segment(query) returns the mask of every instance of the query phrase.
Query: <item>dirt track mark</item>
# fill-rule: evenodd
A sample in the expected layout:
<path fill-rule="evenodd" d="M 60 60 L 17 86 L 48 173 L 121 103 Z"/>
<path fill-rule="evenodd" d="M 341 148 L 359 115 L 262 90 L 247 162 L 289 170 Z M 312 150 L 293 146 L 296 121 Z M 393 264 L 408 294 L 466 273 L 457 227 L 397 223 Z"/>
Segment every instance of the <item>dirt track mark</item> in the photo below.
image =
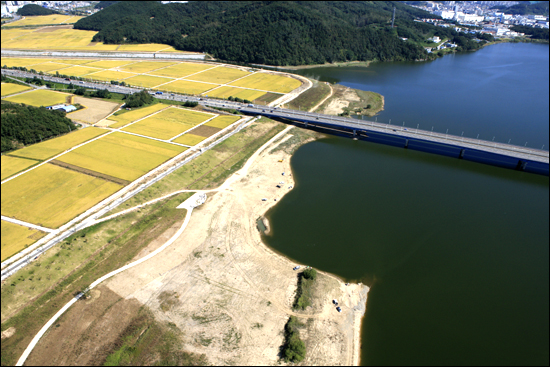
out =
<path fill-rule="evenodd" d="M 125 180 L 119 178 L 104 174 L 91 170 L 76 166 L 71 164 L 56 160 L 52 160 L 48 163 L 55 165 L 71 170 L 98 178 L 125 186 L 132 182 Z"/>

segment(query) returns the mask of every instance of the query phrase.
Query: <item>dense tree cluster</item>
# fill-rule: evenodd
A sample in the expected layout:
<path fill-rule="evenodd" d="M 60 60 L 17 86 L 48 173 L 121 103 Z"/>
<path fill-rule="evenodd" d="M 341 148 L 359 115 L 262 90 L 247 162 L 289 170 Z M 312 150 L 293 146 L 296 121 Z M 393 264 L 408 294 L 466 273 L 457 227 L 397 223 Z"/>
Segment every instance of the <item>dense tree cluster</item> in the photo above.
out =
<path fill-rule="evenodd" d="M 114 4 L 91 16 L 81 19 L 75 24 L 75 28 L 98 31 L 92 41 L 110 43 L 165 43 L 182 50 L 205 52 L 221 60 L 249 63 L 283 65 L 315 64 L 329 62 L 364 60 L 376 60 L 385 61 L 426 59 L 430 57 L 419 43 L 424 42 L 427 36 L 455 31 L 413 21 L 417 17 L 435 17 L 428 13 L 398 2 L 294 2 L 290 1 L 278 2 L 251 1 L 219 2 L 197 1 L 184 4 L 172 3 L 163 5 L 158 2 L 140 2 L 126 1 Z M 395 28 L 391 29 L 391 19 L 394 6 L 396 10 Z M 405 43 L 397 35 L 412 39 Z"/>
<path fill-rule="evenodd" d="M 547 27 L 546 29 L 540 28 L 536 28 L 529 26 L 522 26 L 519 25 L 511 27 L 511 30 L 529 35 L 532 39 L 539 39 L 548 41 L 549 39 L 549 30 Z"/>
<path fill-rule="evenodd" d="M 2 102 L 1 107 L 2 120 L 1 127 L 1 152 L 9 151 L 16 148 L 22 144 L 25 145 L 36 143 L 54 136 L 66 133 L 76 129 L 76 127 L 71 120 L 65 117 L 66 113 L 62 110 L 48 110 L 44 107 L 36 107 Z"/>
<path fill-rule="evenodd" d="M 119 2 L 120 1 L 101 1 L 95 5 L 94 8 L 95 9 L 102 9 Z"/>
<path fill-rule="evenodd" d="M 497 5 L 491 8 L 494 9 L 504 11 L 505 13 L 515 15 L 522 15 L 533 14 L 549 16 L 549 1 L 538 1 L 534 2 L 528 1 L 521 1 L 519 3 L 509 7 L 505 5 Z"/>
<path fill-rule="evenodd" d="M 291 316 L 285 326 L 285 343 L 283 346 L 284 359 L 288 362 L 298 362 L 302 361 L 305 357 L 306 351 L 305 343 L 301 339 L 299 335 L 298 327 L 301 326 L 298 320 L 295 316 Z"/>
<path fill-rule="evenodd" d="M 60 14 L 57 12 L 43 7 L 35 4 L 27 4 L 17 10 L 17 14 L 23 16 L 36 16 L 43 15 Z"/>
<path fill-rule="evenodd" d="M 141 91 L 133 94 L 126 95 L 124 98 L 125 102 L 125 107 L 131 108 L 140 107 L 144 105 L 152 103 L 154 101 L 154 97 L 144 90 Z"/>

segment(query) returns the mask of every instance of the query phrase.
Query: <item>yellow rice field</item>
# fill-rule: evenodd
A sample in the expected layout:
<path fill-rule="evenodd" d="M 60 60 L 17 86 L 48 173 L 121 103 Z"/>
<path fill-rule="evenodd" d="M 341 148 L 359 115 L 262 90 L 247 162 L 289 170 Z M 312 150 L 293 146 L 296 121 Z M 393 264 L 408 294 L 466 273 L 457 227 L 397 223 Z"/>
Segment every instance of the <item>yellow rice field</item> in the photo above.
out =
<path fill-rule="evenodd" d="M 91 170 L 130 181 L 134 180 L 171 158 L 186 150 L 186 148 L 175 145 L 127 134 L 116 132 L 107 136 L 85 145 L 59 157 L 58 160 Z"/>
<path fill-rule="evenodd" d="M 214 97 L 226 99 L 231 96 L 252 101 L 262 96 L 268 92 L 260 91 L 235 87 L 223 86 L 208 92 L 208 97 Z"/>
<path fill-rule="evenodd" d="M 207 138 L 205 137 L 204 137 L 187 133 L 173 140 L 173 142 L 174 142 L 186 145 L 193 146 L 199 143 L 205 139 Z"/>
<path fill-rule="evenodd" d="M 115 51 L 119 45 L 105 45 L 101 43 L 91 43 L 91 39 L 98 32 L 81 30 L 56 28 L 35 29 L 25 33 L 19 34 L 18 29 L 12 29 L 2 30 L 1 48 L 6 49 L 34 49 L 39 50 L 43 49 L 74 50 L 101 51 Z"/>
<path fill-rule="evenodd" d="M 37 16 L 27 16 L 23 19 L 9 24 L 9 26 L 27 26 L 32 25 L 55 24 L 63 24 L 76 23 L 78 20 L 84 18 L 81 16 L 74 16 L 70 15 L 52 14 L 53 15 Z"/>
<path fill-rule="evenodd" d="M 65 135 L 36 144 L 8 153 L 10 155 L 40 160 L 45 160 L 54 156 L 66 150 L 108 132 L 105 130 L 93 127 L 89 127 L 75 131 Z"/>
<path fill-rule="evenodd" d="M 33 69 L 39 72 L 41 71 L 44 72 L 50 72 L 55 73 L 52 71 L 57 70 L 59 70 L 71 67 L 71 65 L 67 64 L 48 62 L 46 63 L 36 64 L 28 67 L 28 69 Z"/>
<path fill-rule="evenodd" d="M 53 60 L 49 59 L 29 58 L 28 59 L 22 58 L 1 58 L 0 62 L 2 66 L 6 66 L 10 67 L 17 66 L 22 67 L 26 67 L 30 65 L 39 64 Z"/>
<path fill-rule="evenodd" d="M 122 130 L 159 139 L 167 140 L 186 131 L 191 128 L 209 119 L 213 115 L 181 108 L 171 107 L 152 116 L 148 117 L 125 128 Z"/>
<path fill-rule="evenodd" d="M 120 189 L 122 186 L 105 180 L 50 164 L 45 164 L 2 185 L 1 206 L 1 214 L 31 223 L 51 228 L 56 228 L 60 226 Z"/>
<path fill-rule="evenodd" d="M 18 93 L 23 91 L 32 89 L 32 88 L 28 86 L 10 83 L 1 83 L 1 96 L 3 97 L 11 94 Z"/>
<path fill-rule="evenodd" d="M 159 103 L 154 105 L 137 109 L 132 110 L 119 115 L 113 115 L 109 117 L 109 120 L 117 121 L 117 123 L 109 125 L 109 127 L 114 128 L 118 128 L 144 117 L 163 109 L 168 108 L 168 106 L 164 104 Z"/>
<path fill-rule="evenodd" d="M 157 69 L 169 66 L 174 64 L 177 62 L 171 62 L 149 61 L 144 61 L 126 65 L 119 68 L 120 70 L 125 71 L 137 73 L 146 73 L 151 71 Z"/>
<path fill-rule="evenodd" d="M 198 95 L 218 86 L 213 84 L 208 84 L 204 83 L 194 82 L 183 80 L 178 80 L 164 85 L 159 89 L 180 93 Z"/>
<path fill-rule="evenodd" d="M 92 61 L 86 64 L 86 66 L 92 67 L 96 67 L 104 69 L 108 69 L 117 67 L 128 64 L 135 63 L 135 61 L 131 60 L 95 60 L 97 61 Z"/>
<path fill-rule="evenodd" d="M 101 69 L 84 66 L 71 66 L 73 67 L 68 67 L 63 69 L 57 70 L 52 70 L 51 73 L 55 73 L 55 71 L 59 71 L 60 74 L 72 76 L 83 76 L 91 73 L 100 71 Z"/>
<path fill-rule="evenodd" d="M 27 159 L 15 157 L 11 157 L 6 155 L 1 155 L 1 170 L 0 179 L 3 180 L 36 164 L 39 163 L 37 160 Z"/>
<path fill-rule="evenodd" d="M 47 90 L 35 90 L 27 92 L 21 94 L 5 98 L 5 100 L 16 103 L 23 103 L 25 104 L 39 107 L 40 106 L 48 106 L 52 105 L 66 102 L 67 98 L 70 94 L 58 92 Z"/>
<path fill-rule="evenodd" d="M 248 88 L 252 88 L 270 91 L 272 92 L 287 93 L 297 88 L 301 85 L 300 81 L 293 78 L 265 73 L 259 72 L 232 83 L 230 85 L 238 86 Z"/>
<path fill-rule="evenodd" d="M 226 127 L 239 120 L 241 118 L 238 116 L 218 116 L 205 124 L 205 126 L 209 126 L 218 128 L 222 129 Z"/>
<path fill-rule="evenodd" d="M 112 70 L 104 70 L 106 71 L 101 71 L 97 72 L 87 75 L 87 78 L 91 78 L 93 79 L 107 81 L 116 80 L 120 80 L 128 78 L 136 75 L 135 73 L 131 73 Z"/>
<path fill-rule="evenodd" d="M 225 84 L 242 77 L 251 74 L 251 73 L 234 68 L 220 66 L 188 77 L 186 78 L 188 79 L 201 82 L 207 82 L 221 84 Z"/>
<path fill-rule="evenodd" d="M 1 220 L 1 262 L 22 250 L 29 245 L 35 242 L 46 235 L 47 233 Z"/>
<path fill-rule="evenodd" d="M 159 77 L 147 75 L 138 75 L 124 80 L 127 84 L 140 87 L 149 88 L 157 86 L 174 80 L 175 79 L 169 78 Z"/>
<path fill-rule="evenodd" d="M 152 72 L 151 74 L 171 77 L 178 78 L 184 77 L 195 73 L 215 67 L 214 65 L 195 63 L 186 62 L 182 62 L 173 66 L 171 66 Z"/>

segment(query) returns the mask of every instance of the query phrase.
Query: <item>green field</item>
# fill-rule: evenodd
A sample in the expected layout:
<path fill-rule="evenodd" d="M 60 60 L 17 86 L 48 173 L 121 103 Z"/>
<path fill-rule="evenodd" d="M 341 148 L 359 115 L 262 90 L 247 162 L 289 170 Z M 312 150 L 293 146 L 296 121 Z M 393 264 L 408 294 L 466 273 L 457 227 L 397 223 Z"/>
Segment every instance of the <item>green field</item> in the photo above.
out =
<path fill-rule="evenodd" d="M 247 75 L 251 73 L 234 68 L 220 66 L 215 68 L 205 71 L 195 75 L 189 76 L 188 79 L 201 82 L 207 82 L 221 84 L 225 84 L 242 77 Z"/>
<path fill-rule="evenodd" d="M 40 163 L 36 160 L 15 157 L 11 157 L 6 155 L 1 155 L 1 180 L 5 179 L 38 163 Z"/>
<path fill-rule="evenodd" d="M 166 105 L 158 103 L 154 105 L 133 110 L 125 112 L 121 114 L 109 116 L 109 120 L 117 121 L 117 123 L 109 125 L 109 127 L 114 128 L 118 128 L 144 117 L 168 107 Z"/>
<path fill-rule="evenodd" d="M 105 130 L 93 127 L 89 127 L 72 132 L 63 136 L 51 139 L 41 143 L 36 144 L 8 153 L 9 155 L 40 160 L 45 160 L 79 144 L 103 134 L 107 133 L 107 130 Z"/>
<path fill-rule="evenodd" d="M 208 92 L 208 97 L 214 97 L 226 99 L 231 96 L 252 101 L 266 94 L 266 92 L 248 89 L 239 88 L 237 87 L 224 86 Z"/>
<path fill-rule="evenodd" d="M 191 63 L 184 62 L 179 64 L 158 70 L 151 73 L 151 74 L 171 77 L 178 78 L 184 77 L 188 75 L 192 74 L 208 69 L 215 67 L 214 65 L 205 64 Z"/>
<path fill-rule="evenodd" d="M 232 85 L 248 88 L 252 88 L 274 92 L 287 93 L 297 88 L 301 85 L 301 81 L 289 77 L 259 72 L 230 84 Z"/>
<path fill-rule="evenodd" d="M 145 61 L 131 64 L 123 66 L 118 69 L 125 71 L 137 73 L 146 73 L 154 70 L 172 65 L 173 65 L 177 62 L 172 62 L 150 61 Z"/>
<path fill-rule="evenodd" d="M 85 145 L 59 157 L 58 160 L 64 162 L 90 170 L 127 180 L 132 181 L 136 179 L 171 158 L 186 150 L 186 148 L 179 146 L 123 133 L 116 132 L 107 136 Z"/>
<path fill-rule="evenodd" d="M 45 164 L 27 173 L 7 182 L 2 185 L 1 205 L 1 214 L 7 216 L 49 228 L 57 228 L 91 207 L 118 190 L 123 186 L 105 180 L 49 164 Z"/>
<path fill-rule="evenodd" d="M 41 106 L 49 106 L 66 102 L 67 98 L 70 94 L 58 92 L 47 90 L 34 90 L 25 93 L 10 97 L 5 98 L 8 102 L 21 103 L 38 107 Z"/>
<path fill-rule="evenodd" d="M 47 233 L 1 220 L 1 262 L 22 250 L 27 246 L 35 242 L 46 235 Z"/>
<path fill-rule="evenodd" d="M 206 137 L 190 134 L 192 133 L 187 133 L 173 140 L 173 142 L 174 142 L 186 145 L 193 146 L 197 144 L 206 139 Z"/>
<path fill-rule="evenodd" d="M 184 80 L 178 80 L 164 85 L 160 88 L 164 90 L 180 93 L 197 95 L 216 87 L 216 84 L 210 84 L 195 82 Z"/>
<path fill-rule="evenodd" d="M 32 89 L 32 88 L 28 86 L 10 83 L 1 83 L 1 96 L 3 97 L 11 94 L 18 93 L 23 91 Z"/>
<path fill-rule="evenodd" d="M 218 116 L 205 124 L 205 126 L 217 127 L 218 128 L 222 129 L 226 127 L 239 120 L 241 116 Z"/>
<path fill-rule="evenodd" d="M 190 110 L 173 107 L 171 107 L 150 117 L 146 118 L 123 129 L 125 131 L 148 136 L 160 139 L 167 140 L 207 120 L 213 115 Z"/>
<path fill-rule="evenodd" d="M 139 75 L 124 80 L 127 84 L 141 87 L 148 88 L 154 87 L 167 82 L 173 81 L 175 79 L 169 78 L 159 77 L 147 75 Z"/>

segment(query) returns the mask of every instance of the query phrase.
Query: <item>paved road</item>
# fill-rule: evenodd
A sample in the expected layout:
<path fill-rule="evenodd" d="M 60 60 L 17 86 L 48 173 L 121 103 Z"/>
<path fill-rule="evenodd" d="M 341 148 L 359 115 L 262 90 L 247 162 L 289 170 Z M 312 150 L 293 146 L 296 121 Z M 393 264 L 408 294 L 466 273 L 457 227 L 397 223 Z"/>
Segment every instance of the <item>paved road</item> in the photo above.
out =
<path fill-rule="evenodd" d="M 1 220 L 2 220 L 16 224 L 23 226 L 28 227 L 39 230 L 41 231 L 50 233 L 55 231 L 56 230 L 44 227 L 43 227 L 26 222 L 11 218 L 1 215 Z"/>

